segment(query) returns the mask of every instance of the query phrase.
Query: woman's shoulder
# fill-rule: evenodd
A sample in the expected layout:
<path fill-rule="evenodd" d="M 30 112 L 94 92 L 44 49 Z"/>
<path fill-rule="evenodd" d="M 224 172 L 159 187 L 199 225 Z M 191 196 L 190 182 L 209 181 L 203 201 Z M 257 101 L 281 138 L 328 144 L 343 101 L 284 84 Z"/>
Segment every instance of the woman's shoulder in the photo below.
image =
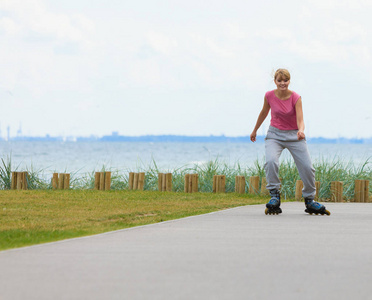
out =
<path fill-rule="evenodd" d="M 270 90 L 272 91 L 267 91 L 265 94 L 266 99 L 268 100 L 268 99 L 273 97 L 274 95 L 275 97 L 275 90 Z"/>
<path fill-rule="evenodd" d="M 292 95 L 291 96 L 293 100 L 294 103 L 296 103 L 301 96 L 297 93 L 293 91 L 292 90 Z"/>

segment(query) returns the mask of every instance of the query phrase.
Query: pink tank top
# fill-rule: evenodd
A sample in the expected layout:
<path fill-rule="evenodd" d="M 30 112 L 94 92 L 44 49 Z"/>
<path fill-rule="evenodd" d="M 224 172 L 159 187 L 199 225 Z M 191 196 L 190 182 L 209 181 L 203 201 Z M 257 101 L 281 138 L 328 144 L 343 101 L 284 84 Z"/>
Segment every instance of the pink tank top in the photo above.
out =
<path fill-rule="evenodd" d="M 271 123 L 270 125 L 281 130 L 298 130 L 296 115 L 295 105 L 300 97 L 301 96 L 294 92 L 293 91 L 289 99 L 284 100 L 279 99 L 275 94 L 275 90 L 271 90 L 273 91 L 269 91 L 264 95 L 271 109 Z"/>

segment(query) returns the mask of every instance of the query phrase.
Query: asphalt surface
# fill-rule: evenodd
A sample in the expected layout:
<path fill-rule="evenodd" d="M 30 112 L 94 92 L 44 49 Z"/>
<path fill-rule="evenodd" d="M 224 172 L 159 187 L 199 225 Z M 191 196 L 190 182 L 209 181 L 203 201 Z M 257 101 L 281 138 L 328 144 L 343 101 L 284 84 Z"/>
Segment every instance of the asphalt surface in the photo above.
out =
<path fill-rule="evenodd" d="M 326 203 L 332 216 L 319 216 L 304 214 L 304 203 L 282 203 L 283 214 L 276 216 L 265 216 L 263 205 L 247 206 L 209 214 L 87 237 L 0 252 L 0 299 L 160 299 L 339 299 L 372 299 L 372 203 Z"/>

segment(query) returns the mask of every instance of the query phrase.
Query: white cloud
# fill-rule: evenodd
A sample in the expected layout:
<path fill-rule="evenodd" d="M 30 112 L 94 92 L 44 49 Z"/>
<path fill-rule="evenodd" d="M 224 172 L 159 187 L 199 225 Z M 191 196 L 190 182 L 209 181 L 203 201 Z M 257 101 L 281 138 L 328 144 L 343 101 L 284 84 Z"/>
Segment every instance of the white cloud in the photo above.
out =
<path fill-rule="evenodd" d="M 57 55 L 63 53 L 70 55 L 81 51 L 83 55 L 89 53 L 93 45 L 92 39 L 94 31 L 94 23 L 88 18 L 81 14 L 74 14 L 70 15 L 59 13 L 54 13 L 48 10 L 43 1 L 32 0 L 20 1 L 0 1 L 0 11 L 5 12 L 5 17 L 0 18 L 0 37 L 3 41 L 0 51 L 1 62 L 0 67 L 3 71 L 0 75 L 0 85 L 7 89 L 13 90 L 16 85 L 27 90 L 36 95 L 40 95 L 49 90 L 67 88 L 77 88 L 81 83 L 81 73 L 77 67 L 82 64 L 85 71 L 91 69 L 84 58 L 73 58 L 67 59 Z M 1 36 L 1 29 L 7 33 Z"/>
<path fill-rule="evenodd" d="M 158 113 L 157 107 L 167 107 L 169 115 L 176 115 L 180 124 L 186 124 L 188 119 L 172 106 L 175 101 L 186 108 L 190 101 L 204 108 L 193 115 L 198 123 L 207 119 L 213 121 L 208 107 L 213 107 L 214 114 L 221 117 L 227 114 L 226 103 L 231 103 L 240 109 L 231 109 L 232 122 L 222 125 L 215 124 L 203 127 L 205 133 L 240 130 L 236 134 L 245 133 L 246 128 L 228 125 L 242 119 L 248 127 L 254 123 L 266 89 L 274 88 L 270 74 L 276 67 L 288 67 L 293 75 L 292 88 L 324 105 L 324 99 L 317 98 L 315 88 L 321 96 L 326 92 L 340 100 L 348 92 L 339 88 L 361 91 L 372 82 L 372 24 L 369 17 L 372 11 L 370 1 L 333 1 L 329 0 L 299 1 L 289 0 L 282 3 L 270 0 L 254 3 L 240 0 L 218 1 L 211 7 L 199 1 L 166 1 L 160 6 L 151 1 L 141 0 L 130 5 L 125 1 L 105 5 L 99 1 L 78 1 L 66 0 L 62 2 L 35 0 L 1 0 L 0 5 L 0 69 L 0 89 L 14 91 L 19 109 L 32 102 L 54 115 L 53 102 L 58 108 L 61 102 L 72 107 L 71 111 L 90 113 L 96 117 L 99 112 L 98 106 L 109 116 L 113 106 L 116 113 L 119 102 L 122 110 L 131 113 L 126 117 L 135 119 L 136 112 L 142 107 L 152 107 L 146 118 L 150 124 Z M 337 82 L 349 76 L 353 78 L 346 87 Z M 319 81 L 314 89 L 307 83 L 315 78 Z M 11 114 L 11 108 L 5 108 L 0 118 Z M 159 124 L 155 131 L 142 133 L 162 133 Z M 337 106 L 338 114 L 343 115 L 343 106 Z M 368 105 L 364 97 L 360 96 L 362 105 Z M 106 124 L 113 124 L 115 118 L 111 117 Z M 80 119 L 78 114 L 75 119 L 75 128 Z M 316 134 L 316 126 L 312 125 L 312 132 Z M 115 126 L 124 126 L 118 121 Z M 67 107 L 63 112 L 70 113 Z M 315 115 L 317 110 L 309 111 Z"/>
<path fill-rule="evenodd" d="M 17 34 L 20 30 L 19 26 L 14 22 L 14 20 L 8 17 L 4 17 L 0 19 L 0 32 L 2 31 L 7 35 L 12 36 Z"/>
<path fill-rule="evenodd" d="M 150 31 L 147 35 L 147 40 L 150 46 L 155 50 L 159 52 L 164 55 L 171 55 L 177 50 L 178 44 L 177 40 L 173 37 L 168 36 L 160 32 L 158 32 Z"/>

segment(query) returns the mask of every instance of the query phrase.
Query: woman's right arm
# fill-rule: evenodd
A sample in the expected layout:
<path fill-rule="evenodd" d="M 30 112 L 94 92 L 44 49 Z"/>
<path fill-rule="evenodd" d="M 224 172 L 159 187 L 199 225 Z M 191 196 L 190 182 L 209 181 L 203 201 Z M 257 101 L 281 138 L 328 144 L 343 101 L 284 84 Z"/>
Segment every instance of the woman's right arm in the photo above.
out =
<path fill-rule="evenodd" d="M 266 96 L 264 99 L 264 104 L 262 109 L 259 115 L 254 129 L 250 136 L 251 141 L 254 142 L 256 141 L 257 130 L 258 130 L 266 118 L 270 110 L 270 107 L 267 101 Z"/>

